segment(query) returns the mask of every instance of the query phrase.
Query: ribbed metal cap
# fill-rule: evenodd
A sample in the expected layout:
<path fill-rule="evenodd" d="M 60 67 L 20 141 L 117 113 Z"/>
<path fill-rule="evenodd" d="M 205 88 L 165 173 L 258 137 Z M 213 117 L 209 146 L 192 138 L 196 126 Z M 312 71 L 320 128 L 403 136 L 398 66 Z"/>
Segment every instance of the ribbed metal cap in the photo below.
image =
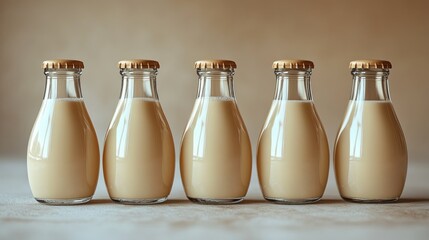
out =
<path fill-rule="evenodd" d="M 235 62 L 230 60 L 199 60 L 201 61 L 196 61 L 194 65 L 196 67 L 194 68 L 205 69 L 234 69 L 237 67 Z"/>
<path fill-rule="evenodd" d="M 160 66 L 159 62 L 154 60 L 138 59 L 135 59 L 131 60 L 123 60 L 118 62 L 118 67 L 121 69 L 129 68 L 138 69 L 160 68 Z"/>
<path fill-rule="evenodd" d="M 390 69 L 392 68 L 392 64 L 388 61 L 384 60 L 354 60 L 356 61 L 351 61 L 349 65 L 349 68 L 354 69 Z"/>
<path fill-rule="evenodd" d="M 278 60 L 273 62 L 272 68 L 277 69 L 312 69 L 314 68 L 314 64 L 312 61 L 306 60 Z"/>
<path fill-rule="evenodd" d="M 54 60 L 49 60 L 43 61 L 42 66 L 43 69 L 82 69 L 85 67 L 84 66 L 83 62 L 78 60 L 62 59 L 56 59 Z"/>

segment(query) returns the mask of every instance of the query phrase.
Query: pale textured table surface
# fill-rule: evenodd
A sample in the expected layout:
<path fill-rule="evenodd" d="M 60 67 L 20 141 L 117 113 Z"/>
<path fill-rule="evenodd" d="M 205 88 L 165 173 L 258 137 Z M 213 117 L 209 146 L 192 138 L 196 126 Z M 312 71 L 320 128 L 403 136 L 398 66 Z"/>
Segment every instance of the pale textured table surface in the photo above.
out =
<path fill-rule="evenodd" d="M 210 206 L 193 204 L 186 200 L 177 170 L 175 183 L 169 201 L 160 205 L 148 206 L 129 206 L 112 203 L 109 199 L 103 182 L 101 178 L 93 201 L 89 204 L 78 206 L 48 206 L 37 203 L 32 197 L 27 181 L 25 161 L 0 159 L 0 239 L 172 239 L 192 239 L 196 238 L 213 239 L 321 239 L 429 239 L 429 163 L 422 161 L 410 164 L 406 186 L 401 201 L 393 204 L 358 204 L 343 202 L 339 197 L 331 170 L 327 189 L 322 200 L 316 204 L 295 206 L 277 205 L 262 200 L 255 171 L 252 176 L 252 183 L 245 201 L 240 205 L 220 206 Z"/>

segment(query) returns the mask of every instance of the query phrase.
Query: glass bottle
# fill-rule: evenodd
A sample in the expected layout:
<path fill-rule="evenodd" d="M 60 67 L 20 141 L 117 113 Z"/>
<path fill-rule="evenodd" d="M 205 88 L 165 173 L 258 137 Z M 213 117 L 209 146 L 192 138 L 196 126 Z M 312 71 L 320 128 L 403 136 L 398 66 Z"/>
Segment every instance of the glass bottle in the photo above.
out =
<path fill-rule="evenodd" d="M 43 62 L 43 67 L 46 78 L 46 86 L 42 105 L 34 125 L 29 139 L 27 157 L 27 166 L 29 182 L 34 198 L 41 203 L 60 205 L 80 204 L 90 201 L 95 191 L 97 183 L 99 170 L 99 148 L 96 133 L 84 103 L 81 91 L 80 82 L 81 71 L 84 67 L 83 62 L 75 60 L 50 60 Z"/>
<path fill-rule="evenodd" d="M 389 202 L 398 200 L 402 192 L 405 182 L 407 170 L 407 149 L 404 136 L 390 99 L 388 76 L 391 63 L 387 61 L 377 60 L 360 60 L 349 63 L 353 77 L 352 93 L 344 119 L 337 136 L 334 151 L 334 162 L 337 185 L 343 199 L 356 202 Z"/>
<path fill-rule="evenodd" d="M 327 183 L 329 168 L 329 148 L 325 132 L 314 105 L 311 88 L 310 76 L 314 67 L 313 62 L 304 60 L 281 60 L 273 62 L 273 66 L 276 77 L 276 86 L 275 95 L 267 118 L 260 135 L 258 143 L 257 160 L 258 177 L 264 198 L 270 201 L 287 204 L 300 204 L 316 202 L 322 197 Z"/>
<path fill-rule="evenodd" d="M 250 140 L 244 123 L 237 106 L 233 84 L 233 77 L 236 66 L 235 62 L 227 60 L 207 60 L 195 62 L 195 66 L 199 77 L 198 93 L 192 113 L 182 138 L 180 162 L 182 182 L 187 196 L 193 202 L 209 204 L 229 204 L 241 202 L 247 192 L 250 180 L 252 160 Z"/>
<path fill-rule="evenodd" d="M 160 66 L 157 61 L 137 59 L 139 60 L 125 60 L 118 63 L 122 77 L 122 87 L 119 102 L 112 120 L 106 134 L 103 157 L 104 177 L 108 192 L 113 201 L 125 204 L 154 204 L 164 202 L 170 193 L 174 179 L 175 157 L 174 143 L 169 125 L 161 107 L 158 96 L 156 84 L 156 76 Z"/>

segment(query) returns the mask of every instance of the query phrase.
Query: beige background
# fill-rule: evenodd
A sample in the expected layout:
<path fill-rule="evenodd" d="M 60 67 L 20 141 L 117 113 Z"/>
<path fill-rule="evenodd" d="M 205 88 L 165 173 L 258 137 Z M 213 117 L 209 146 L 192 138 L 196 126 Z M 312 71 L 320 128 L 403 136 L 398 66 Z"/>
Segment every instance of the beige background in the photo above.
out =
<path fill-rule="evenodd" d="M 160 99 L 173 131 L 177 151 L 179 147 L 180 138 L 192 109 L 197 87 L 197 79 L 193 65 L 195 60 L 210 58 L 223 58 L 235 60 L 238 65 L 235 81 L 238 104 L 250 133 L 255 151 L 257 137 L 267 114 L 273 94 L 275 81 L 271 66 L 272 61 L 284 58 L 301 58 L 313 60 L 316 66 L 312 79 L 315 102 L 330 139 L 331 147 L 344 113 L 351 89 L 351 76 L 347 65 L 350 60 L 365 58 L 380 58 L 390 60 L 393 64 L 391 75 L 391 91 L 393 102 L 407 138 L 410 158 L 414 161 L 428 160 L 429 154 L 429 110 L 427 96 L 429 85 L 427 60 L 429 56 L 429 1 L 231 1 L 76 1 L 0 1 L 0 62 L 1 66 L 0 89 L 0 154 L 25 159 L 27 140 L 42 100 L 44 88 L 44 76 L 40 67 L 42 60 L 56 58 L 73 58 L 83 60 L 86 66 L 83 75 L 82 86 L 85 100 L 101 143 L 117 103 L 120 89 L 120 77 L 116 65 L 118 60 L 133 58 L 155 59 L 162 63 L 157 83 Z"/>

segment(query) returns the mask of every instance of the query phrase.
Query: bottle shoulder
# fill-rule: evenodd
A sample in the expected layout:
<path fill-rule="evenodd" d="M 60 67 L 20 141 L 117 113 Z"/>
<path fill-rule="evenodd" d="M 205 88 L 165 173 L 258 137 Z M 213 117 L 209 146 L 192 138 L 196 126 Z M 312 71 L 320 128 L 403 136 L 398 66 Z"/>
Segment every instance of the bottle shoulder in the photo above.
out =
<path fill-rule="evenodd" d="M 127 130 L 141 132 L 158 129 L 170 131 L 169 125 L 162 109 L 161 105 L 159 101 L 145 98 L 131 98 L 127 99 L 120 99 L 117 106 L 109 127 L 107 131 L 122 129 L 122 131 Z"/>

